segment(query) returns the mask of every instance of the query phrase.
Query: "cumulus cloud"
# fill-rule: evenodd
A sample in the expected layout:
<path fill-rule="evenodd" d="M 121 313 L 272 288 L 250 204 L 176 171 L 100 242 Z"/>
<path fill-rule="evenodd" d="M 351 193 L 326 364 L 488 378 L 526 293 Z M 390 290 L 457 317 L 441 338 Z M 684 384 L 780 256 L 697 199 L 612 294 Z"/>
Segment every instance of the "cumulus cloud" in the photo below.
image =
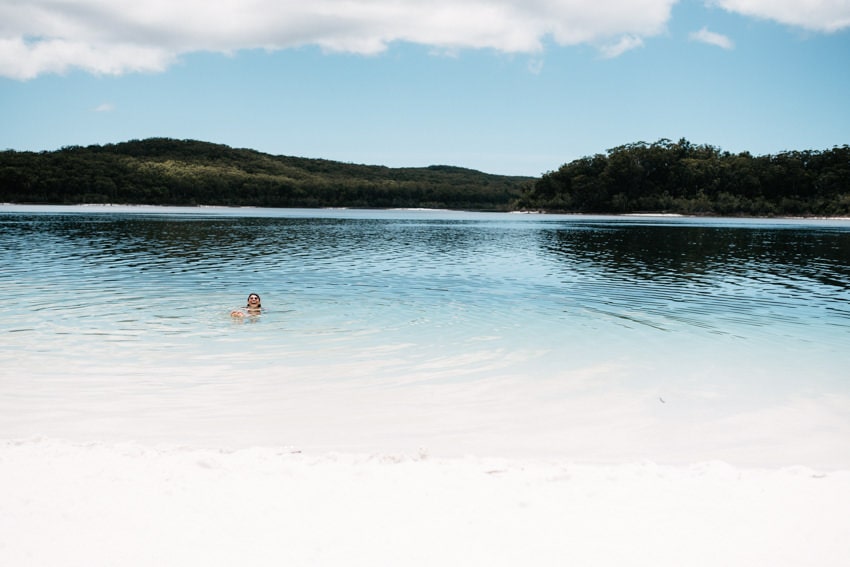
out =
<path fill-rule="evenodd" d="M 136 71 L 163 71 L 175 58 L 175 53 L 153 46 L 128 45 L 118 42 L 113 43 L 103 42 L 99 43 L 73 39 L 53 38 L 26 39 L 22 37 L 15 38 L 0 38 L 0 76 L 22 79 L 29 79 L 43 73 L 62 73 L 72 68 L 78 68 L 94 74 L 117 74 Z"/>
<path fill-rule="evenodd" d="M 691 33 L 690 36 L 691 40 L 697 41 L 729 50 L 734 48 L 734 44 L 731 39 L 724 35 L 709 31 L 704 26 L 701 30 Z"/>
<path fill-rule="evenodd" d="M 507 53 L 539 54 L 547 41 L 562 45 L 592 45 L 608 57 L 617 56 L 665 30 L 675 0 L 446 0 L 144 0 L 0 0 L 0 75 L 25 80 L 46 73 L 64 73 L 76 68 L 96 75 L 162 71 L 184 54 L 203 51 L 229 53 L 245 49 L 279 50 L 312 44 L 328 51 L 377 54 L 394 42 L 408 42 L 432 47 L 435 51 L 449 53 L 464 49 L 491 49 Z M 850 0 L 705 0 L 728 11 L 769 19 L 826 33 L 850 27 Z"/>
<path fill-rule="evenodd" d="M 329 51 L 373 54 L 381 52 L 394 42 L 410 42 L 449 52 L 460 49 L 491 49 L 508 53 L 540 53 L 546 40 L 562 45 L 588 44 L 598 47 L 608 56 L 615 56 L 664 31 L 675 0 L 423 0 L 216 0 L 58 0 L 28 0 L 24 3 L 7 0 L 0 0 L 0 75 L 21 79 L 78 69 L 97 74 L 163 71 L 182 54 L 203 51 L 228 53 L 244 49 L 278 50 L 313 44 Z"/>
<path fill-rule="evenodd" d="M 813 31 L 830 33 L 845 29 L 850 28 L 850 1 L 846 0 L 713 0 L 713 3 L 728 11 L 748 16 L 772 20 L 785 24 Z"/>

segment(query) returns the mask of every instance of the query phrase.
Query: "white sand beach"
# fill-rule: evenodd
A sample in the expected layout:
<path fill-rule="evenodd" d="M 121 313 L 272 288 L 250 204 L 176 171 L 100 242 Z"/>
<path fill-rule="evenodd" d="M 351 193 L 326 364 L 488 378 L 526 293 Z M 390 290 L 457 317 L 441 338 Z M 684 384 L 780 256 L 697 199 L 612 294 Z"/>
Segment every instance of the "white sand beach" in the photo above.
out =
<path fill-rule="evenodd" d="M 819 471 L 804 467 L 770 469 L 738 468 L 719 462 L 664 467 L 648 462 L 618 465 L 580 465 L 566 461 L 469 458 L 437 459 L 422 455 L 387 455 L 306 454 L 287 448 L 257 448 L 230 452 L 182 448 L 156 448 L 130 444 L 87 444 L 35 439 L 0 443 L 0 564 L 12 566 L 110 566 L 432 565 L 753 566 L 846 566 L 850 557 L 850 471 Z"/>
<path fill-rule="evenodd" d="M 125 393 L 76 381 L 76 387 L 27 406 L 10 394 L 1 406 L 0 429 L 16 437 L 0 441 L 0 565 L 20 567 L 63 566 L 98 567 L 228 566 L 475 565 L 701 566 L 842 567 L 850 564 L 850 428 L 847 398 L 784 399 L 710 413 L 704 400 L 671 388 L 662 400 L 650 390 L 617 395 L 587 391 L 558 396 L 546 379 L 521 389 L 521 383 L 442 385 L 438 397 L 428 384 L 368 387 L 357 381 L 328 388 L 296 382 L 277 389 L 275 403 L 261 404 L 268 391 L 260 381 L 238 387 L 226 382 L 192 389 L 196 408 L 145 387 Z M 214 421 L 209 407 L 225 407 L 228 394 L 253 412 L 219 411 Z M 274 439 L 293 439 L 293 446 L 275 445 Z"/>
<path fill-rule="evenodd" d="M 0 399 L 0 428 L 8 437 L 0 442 L 0 565 L 17 567 L 319 566 L 574 565 L 603 566 L 844 567 L 850 563 L 850 401 L 844 396 L 760 398 L 756 404 L 721 388 L 708 398 L 680 387 L 614 390 L 608 383 L 621 375 L 611 369 L 570 390 L 556 380 L 500 380 L 447 383 L 374 384 L 354 378 L 329 385 L 328 379 L 273 381 L 282 372 L 235 381 L 208 379 L 193 388 L 189 378 L 140 381 L 132 388 L 78 375 L 65 388 L 60 380 L 32 379 L 27 399 L 8 393 Z"/>

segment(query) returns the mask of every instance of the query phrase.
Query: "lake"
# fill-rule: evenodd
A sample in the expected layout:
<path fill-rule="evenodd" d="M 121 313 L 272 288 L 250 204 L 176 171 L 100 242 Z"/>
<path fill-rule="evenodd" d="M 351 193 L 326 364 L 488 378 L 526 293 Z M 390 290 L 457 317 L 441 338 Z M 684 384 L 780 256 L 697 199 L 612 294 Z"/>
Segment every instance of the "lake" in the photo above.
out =
<path fill-rule="evenodd" d="M 0 438 L 34 437 L 217 447 L 280 446 L 307 451 L 556 457 L 592 462 L 721 460 L 748 465 L 850 467 L 850 220 L 733 219 L 632 216 L 529 215 L 469 212 L 120 207 L 33 207 L 0 205 L 0 338 Z M 263 314 L 238 320 L 229 315 L 253 291 L 262 296 Z"/>

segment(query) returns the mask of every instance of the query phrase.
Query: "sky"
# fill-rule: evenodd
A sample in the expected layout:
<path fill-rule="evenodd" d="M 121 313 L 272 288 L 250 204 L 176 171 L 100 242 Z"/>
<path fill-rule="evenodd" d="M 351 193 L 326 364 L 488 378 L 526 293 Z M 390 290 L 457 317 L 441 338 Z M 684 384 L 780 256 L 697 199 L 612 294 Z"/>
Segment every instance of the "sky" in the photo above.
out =
<path fill-rule="evenodd" d="M 112 143 L 154 137 L 201 140 L 270 153 L 394 167 L 453 165 L 499 174 L 539 176 L 573 160 L 625 144 L 682 138 L 730 151 L 765 155 L 790 150 L 824 150 L 850 143 L 850 0 L 310 0 L 0 0 L 0 150 L 47 151 L 67 146 Z"/>

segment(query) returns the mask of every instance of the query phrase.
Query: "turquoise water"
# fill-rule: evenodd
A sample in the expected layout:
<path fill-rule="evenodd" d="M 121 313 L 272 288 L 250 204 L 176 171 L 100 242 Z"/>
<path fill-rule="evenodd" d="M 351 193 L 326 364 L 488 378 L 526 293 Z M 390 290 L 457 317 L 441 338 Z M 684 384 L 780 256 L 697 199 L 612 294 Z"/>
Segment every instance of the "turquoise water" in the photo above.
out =
<path fill-rule="evenodd" d="M 240 446 L 255 444 L 292 445 L 316 450 L 466 452 L 564 454 L 586 459 L 675 458 L 741 458 L 745 455 L 850 461 L 844 442 L 850 421 L 850 220 L 763 220 L 515 215 L 430 211 L 271 210 L 260 209 L 0 206 L 0 288 L 6 301 L 0 307 L 0 437 L 50 436 Z M 228 315 L 251 291 L 262 295 L 263 315 L 238 321 Z"/>

